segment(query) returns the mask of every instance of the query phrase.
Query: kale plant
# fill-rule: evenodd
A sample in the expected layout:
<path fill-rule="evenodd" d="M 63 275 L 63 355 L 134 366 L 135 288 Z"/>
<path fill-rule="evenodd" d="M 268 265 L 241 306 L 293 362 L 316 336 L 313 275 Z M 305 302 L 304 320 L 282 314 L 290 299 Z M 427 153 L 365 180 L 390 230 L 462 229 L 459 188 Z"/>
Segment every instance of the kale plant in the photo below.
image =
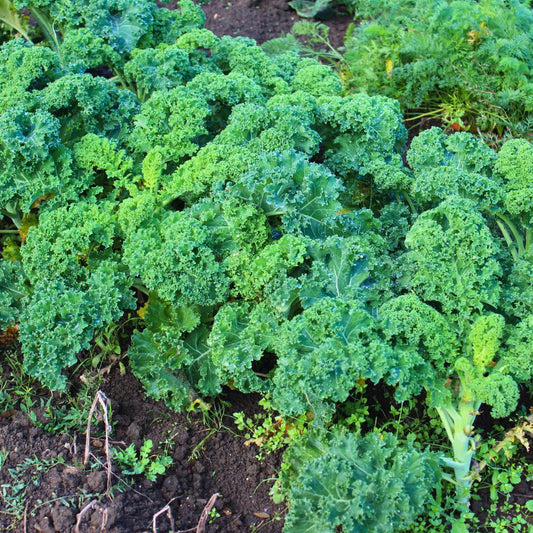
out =
<path fill-rule="evenodd" d="M 133 334 L 129 357 L 133 370 L 154 397 L 166 399 L 173 407 L 183 407 L 195 396 L 213 396 L 228 383 L 244 391 L 272 391 L 279 408 L 310 408 L 326 413 L 347 395 L 360 373 L 383 375 L 369 364 L 349 361 L 354 349 L 340 336 L 331 349 L 331 358 L 341 354 L 346 373 L 335 392 L 321 388 L 336 370 L 325 367 L 313 384 L 304 365 L 294 375 L 289 362 L 298 350 L 288 340 L 309 333 L 317 347 L 308 350 L 308 365 L 320 353 L 321 333 L 306 332 L 316 320 L 325 321 L 323 327 L 342 333 L 332 320 L 354 305 L 347 327 L 363 346 L 376 341 L 363 327 L 374 319 L 366 308 L 388 292 L 387 243 L 375 233 L 379 224 L 361 200 L 373 177 L 366 160 L 385 161 L 401 151 L 406 135 L 397 103 L 385 98 L 342 94 L 342 84 L 331 69 L 291 51 L 270 56 L 250 39 L 218 37 L 203 28 L 203 12 L 186 0 L 174 12 L 158 8 L 151 1 L 86 3 L 79 0 L 52 2 L 18 1 L 15 7 L 28 9 L 38 23 L 24 38 L 10 40 L 1 47 L 0 133 L 2 229 L 20 237 L 14 263 L 2 262 L 2 274 L 9 284 L 7 322 L 19 322 L 26 370 L 52 388 L 65 388 L 66 376 L 62 374 L 90 344 L 95 335 L 144 300 L 142 326 Z M 285 392 L 287 380 L 296 380 L 292 394 Z M 19 272 L 22 288 L 13 283 L 14 272 Z M 332 317 L 320 311 L 335 307 Z"/>
<path fill-rule="evenodd" d="M 393 434 L 373 432 L 363 436 L 336 430 L 327 435 L 309 434 L 304 442 L 292 447 L 286 455 L 285 469 L 282 477 L 288 496 L 289 509 L 284 529 L 287 533 L 299 533 L 315 531 L 334 533 L 340 530 L 352 533 L 405 531 L 424 510 L 429 503 L 431 493 L 440 482 L 440 473 L 437 457 L 431 453 L 418 451 L 411 442 L 401 443 Z"/>

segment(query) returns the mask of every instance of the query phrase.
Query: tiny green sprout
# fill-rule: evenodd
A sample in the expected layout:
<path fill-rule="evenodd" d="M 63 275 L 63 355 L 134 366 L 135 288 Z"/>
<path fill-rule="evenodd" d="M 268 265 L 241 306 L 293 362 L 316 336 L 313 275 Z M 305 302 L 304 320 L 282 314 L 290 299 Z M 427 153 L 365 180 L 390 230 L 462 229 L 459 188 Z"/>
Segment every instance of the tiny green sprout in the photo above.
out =
<path fill-rule="evenodd" d="M 218 517 L 219 519 L 221 515 L 215 507 L 214 507 L 210 510 L 209 515 L 209 524 L 212 524 Z"/>

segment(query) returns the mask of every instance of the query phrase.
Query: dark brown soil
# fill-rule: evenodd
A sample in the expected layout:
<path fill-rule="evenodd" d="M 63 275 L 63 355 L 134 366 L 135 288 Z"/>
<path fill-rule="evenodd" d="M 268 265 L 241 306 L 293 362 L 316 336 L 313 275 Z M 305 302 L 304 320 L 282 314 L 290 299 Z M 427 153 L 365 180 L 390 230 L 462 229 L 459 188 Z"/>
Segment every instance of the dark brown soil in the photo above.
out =
<path fill-rule="evenodd" d="M 246 446 L 234 427 L 230 414 L 235 410 L 256 409 L 254 398 L 235 395 L 230 399 L 235 407 L 227 409 L 227 415 L 211 416 L 205 425 L 200 414 L 176 414 L 160 403 L 146 398 L 138 381 L 131 374 L 121 375 L 116 369 L 105 380 L 101 388 L 111 403 L 113 428 L 111 438 L 113 446 L 120 447 L 134 443 L 138 449 L 147 438 L 156 443 L 168 442 L 167 452 L 173 459 L 171 466 L 154 482 L 147 481 L 143 476 L 124 476 L 117 465 L 113 464 L 113 473 L 119 475 L 128 485 L 113 476 L 111 494 L 106 496 L 107 470 L 103 465 L 106 461 L 103 434 L 92 431 L 90 467 L 83 468 L 83 461 L 86 427 L 73 434 L 50 434 L 34 426 L 26 414 L 18 409 L 0 414 L 0 451 L 7 457 L 0 471 L 0 531 L 38 531 L 46 533 L 75 531 L 77 516 L 86 505 L 94 502 L 80 522 L 80 533 L 100 530 L 103 523 L 108 533 L 130 533 L 152 531 L 152 516 L 169 503 L 176 531 L 196 527 L 203 509 L 213 493 L 219 494 L 207 526 L 207 533 L 259 531 L 266 533 L 281 532 L 284 507 L 272 504 L 269 494 L 280 458 L 272 454 L 261 462 L 256 458 L 257 447 Z M 171 531 L 166 512 L 158 518 L 158 531 Z"/>
<path fill-rule="evenodd" d="M 218 35 L 243 36 L 253 38 L 260 44 L 266 41 L 289 33 L 294 23 L 300 19 L 295 12 L 288 4 L 288 0 L 210 0 L 202 6 L 206 16 L 206 27 Z M 328 18 L 320 21 L 326 24 L 330 28 L 329 35 L 331 43 L 336 47 L 342 46 L 347 28 L 354 18 L 349 16 L 342 6 L 337 9 L 332 10 Z M 160 2 L 160 5 L 170 8 L 175 7 L 176 1 L 168 2 Z"/>

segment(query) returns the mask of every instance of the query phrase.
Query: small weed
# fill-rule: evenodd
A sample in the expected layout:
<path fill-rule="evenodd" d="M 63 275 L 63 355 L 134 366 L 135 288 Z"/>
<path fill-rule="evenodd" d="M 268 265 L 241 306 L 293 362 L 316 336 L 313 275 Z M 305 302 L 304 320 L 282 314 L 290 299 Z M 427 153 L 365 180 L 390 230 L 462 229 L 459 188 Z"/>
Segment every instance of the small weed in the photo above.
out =
<path fill-rule="evenodd" d="M 312 418 L 310 414 L 303 414 L 297 417 L 284 418 L 280 415 L 274 415 L 275 411 L 269 398 L 265 397 L 259 401 L 259 405 L 264 408 L 264 412 L 257 414 L 252 417 L 248 417 L 242 412 L 237 412 L 233 414 L 235 424 L 239 431 L 244 432 L 244 437 L 246 440 L 246 444 L 255 444 L 260 447 L 261 451 L 258 455 L 258 459 L 263 459 L 263 453 L 271 453 L 281 449 L 305 433 L 306 429 Z"/>
<path fill-rule="evenodd" d="M 122 450 L 113 447 L 113 455 L 122 470 L 122 474 L 127 475 L 144 475 L 150 481 L 155 481 L 158 474 L 164 474 L 167 468 L 172 462 L 172 458 L 167 455 L 158 456 L 151 453 L 153 447 L 153 443 L 149 438 L 142 445 L 138 453 L 135 449 L 134 443 Z"/>
<path fill-rule="evenodd" d="M 207 435 L 195 446 L 190 455 L 190 460 L 194 460 L 198 459 L 201 450 L 209 438 L 224 429 L 234 434 L 234 432 L 229 427 L 224 424 L 224 418 L 226 415 L 226 410 L 230 405 L 230 403 L 219 399 L 214 405 L 206 404 L 203 402 L 194 401 L 191 405 L 188 410 L 190 413 L 200 411 L 202 415 L 202 422 L 204 426 L 206 426 Z M 189 424 L 191 421 L 189 417 Z"/>
<path fill-rule="evenodd" d="M 96 334 L 89 355 L 88 361 L 93 369 L 99 369 L 102 373 L 109 370 L 111 366 L 117 364 L 122 375 L 126 373 L 126 368 L 122 359 L 122 353 L 121 340 L 128 338 L 124 331 L 126 325 L 131 324 L 135 324 L 141 319 L 135 315 L 125 320 L 118 323 L 112 323 Z M 101 368 L 104 364 L 108 364 L 105 368 Z M 82 363 L 86 364 L 87 360 Z"/>
<path fill-rule="evenodd" d="M 7 530 L 13 530 L 19 522 L 23 519 L 27 498 L 26 493 L 27 489 L 30 484 L 37 484 L 41 475 L 57 465 L 64 464 L 64 459 L 60 457 L 48 460 L 40 459 L 36 455 L 33 459 L 29 457 L 15 467 L 7 470 L 12 480 L 10 483 L 0 485 L 0 513 L 11 516 L 12 520 L 12 525 Z"/>
<path fill-rule="evenodd" d="M 209 519 L 208 523 L 211 524 L 217 519 L 220 518 L 221 515 L 215 507 L 214 507 L 210 510 L 209 515 Z"/>
<path fill-rule="evenodd" d="M 0 469 L 2 468 L 6 461 L 9 454 L 5 448 L 6 447 L 2 447 L 0 450 Z"/>

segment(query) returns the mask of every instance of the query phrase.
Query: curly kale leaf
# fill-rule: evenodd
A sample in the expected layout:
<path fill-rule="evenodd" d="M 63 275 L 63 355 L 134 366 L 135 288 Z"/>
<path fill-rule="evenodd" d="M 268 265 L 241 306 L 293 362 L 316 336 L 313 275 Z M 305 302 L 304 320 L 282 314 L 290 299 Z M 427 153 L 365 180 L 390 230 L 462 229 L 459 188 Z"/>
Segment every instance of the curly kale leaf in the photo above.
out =
<path fill-rule="evenodd" d="M 14 4 L 19 9 L 26 8 L 43 27 L 45 34 L 55 33 L 55 29 L 59 29 L 63 33 L 73 29 L 86 28 L 95 35 L 103 39 L 119 53 L 129 52 L 136 46 L 140 39 L 147 31 L 153 21 L 153 13 L 156 6 L 151 0 L 93 0 L 89 3 L 85 0 L 15 0 Z M 52 33 L 49 28 L 54 28 Z"/>
<path fill-rule="evenodd" d="M 508 351 L 502 349 L 502 339 L 505 327 L 505 320 L 503 316 L 495 313 L 488 313 L 475 318 L 468 335 L 465 350 L 465 355 L 455 362 L 455 367 L 464 388 L 475 399 L 492 407 L 492 415 L 496 418 L 507 416 L 515 409 L 519 398 L 518 384 L 512 372 L 517 370 L 523 376 L 527 371 L 531 371 L 530 365 L 526 365 L 523 369 L 516 369 L 517 358 L 513 357 L 512 350 Z"/>
<path fill-rule="evenodd" d="M 382 299 L 388 290 L 391 265 L 386 253 L 384 240 L 371 230 L 360 235 L 342 236 L 331 236 L 321 241 L 310 241 L 308 253 L 313 261 L 308 275 L 304 280 L 301 295 L 303 307 L 308 307 L 321 298 L 332 297 L 347 300 L 356 300 L 370 306 Z"/>
<path fill-rule="evenodd" d="M 32 287 L 32 293 L 27 299 L 21 318 L 20 335 L 26 370 L 51 388 L 64 388 L 66 381 L 60 370 L 75 363 L 77 354 L 88 347 L 96 331 L 119 319 L 125 310 L 134 307 L 134 300 L 130 290 L 131 282 L 127 273 L 113 249 L 116 229 L 111 205 L 80 202 L 71 206 L 48 211 L 40 215 L 39 226 L 30 228 L 27 239 L 21 250 L 24 271 Z"/>
<path fill-rule="evenodd" d="M 0 330 L 13 326 L 16 322 L 20 322 L 20 314 L 23 307 L 24 298 L 29 295 L 29 290 L 21 263 L 16 261 L 0 259 Z"/>
<path fill-rule="evenodd" d="M 297 91 L 300 90 L 316 97 L 320 97 L 330 95 L 338 95 L 342 94 L 342 83 L 340 79 L 332 69 L 312 59 L 303 59 L 297 63 L 296 70 L 292 79 L 291 84 L 292 88 Z"/>
<path fill-rule="evenodd" d="M 139 100 L 145 102 L 156 91 L 168 91 L 184 84 L 185 80 L 190 76 L 189 72 L 191 67 L 188 53 L 177 46 L 161 45 L 156 48 L 137 49 L 132 52 L 132 59 L 124 66 L 124 77 L 130 83 L 134 83 Z"/>
<path fill-rule="evenodd" d="M 190 370 L 196 360 L 200 346 L 206 346 L 199 341 L 198 328 L 202 316 L 197 307 L 185 305 L 179 306 L 170 306 L 155 295 L 151 294 L 147 305 L 142 313 L 146 327 L 141 331 L 135 331 L 132 337 L 132 344 L 128 351 L 128 357 L 133 372 L 143 384 L 151 397 L 164 400 L 173 409 L 182 409 L 194 399 L 196 383 L 191 379 Z M 182 339 L 182 335 L 191 333 L 188 350 Z M 217 392 L 216 387 L 202 392 L 207 394 Z"/>
<path fill-rule="evenodd" d="M 138 44 L 138 48 L 154 48 L 161 44 L 173 44 L 182 36 L 203 28 L 205 20 L 205 15 L 201 7 L 191 0 L 178 0 L 177 5 L 178 9 L 171 10 L 164 8 L 158 8 L 153 11 L 153 20 L 147 31 L 140 40 Z"/>
<path fill-rule="evenodd" d="M 88 349 L 95 332 L 120 318 L 126 308 L 132 308 L 134 303 L 129 291 L 130 281 L 115 260 L 101 261 L 97 268 L 84 281 L 65 283 L 61 278 L 38 280 L 33 287 L 33 295 L 28 299 L 21 315 L 20 332 L 25 370 L 31 375 L 53 390 L 64 390 L 67 380 L 62 370 L 76 363 L 78 354 L 84 349 Z"/>
<path fill-rule="evenodd" d="M 504 287 L 505 291 L 504 293 L 503 304 L 505 310 L 509 315 L 521 319 L 533 310 L 533 285 L 531 281 L 531 273 L 533 270 L 533 248 L 530 247 L 519 257 L 513 262 L 512 267 L 507 277 L 507 282 Z"/>
<path fill-rule="evenodd" d="M 116 140 L 111 140 L 105 137 L 101 137 L 94 134 L 86 134 L 79 142 L 74 145 L 74 157 L 78 167 L 85 172 L 85 176 L 90 176 L 90 183 L 98 184 L 99 187 L 106 192 L 110 192 L 113 184 L 117 188 L 122 185 L 126 185 L 132 181 L 131 174 L 134 165 L 132 159 L 126 155 L 126 150 L 118 149 Z"/>
<path fill-rule="evenodd" d="M 141 112 L 136 118 L 135 128 L 130 137 L 130 142 L 135 151 L 148 153 L 157 146 L 166 161 L 178 162 L 187 156 L 194 154 L 199 149 L 199 140 L 208 133 L 205 122 L 210 113 L 210 109 L 204 97 L 200 94 L 184 87 L 178 87 L 167 92 L 155 92 L 148 101 L 143 104 Z"/>
<path fill-rule="evenodd" d="M 527 228 L 530 234 L 533 230 L 533 147 L 530 142 L 523 139 L 514 139 L 505 143 L 500 150 L 495 166 L 496 172 L 503 178 L 505 195 L 504 204 L 508 213 L 514 217 L 518 217 Z"/>
<path fill-rule="evenodd" d="M 433 209 L 422 213 L 416 220 L 406 236 L 405 243 L 407 251 L 401 262 L 401 281 L 406 289 L 411 290 L 426 302 L 433 302 L 441 308 L 444 314 L 452 316 L 459 321 L 464 317 L 468 317 L 474 309 L 480 310 L 486 305 L 498 306 L 501 289 L 500 285 L 501 267 L 497 259 L 498 247 L 483 219 L 472 201 L 456 197 L 452 197 Z"/>
<path fill-rule="evenodd" d="M 123 61 L 121 54 L 117 51 L 101 37 L 96 35 L 86 28 L 80 28 L 66 32 L 61 43 L 59 54 L 67 71 L 74 74 L 81 74 L 91 69 L 106 68 L 119 68 Z"/>
<path fill-rule="evenodd" d="M 128 357 L 132 372 L 142 383 L 148 396 L 157 400 L 163 400 L 171 409 L 180 410 L 191 403 L 194 398 L 192 389 L 182 372 L 183 362 L 183 356 L 178 352 L 176 344 L 168 346 L 159 339 L 157 334 L 146 328 L 141 332 L 137 331 L 132 335 L 130 347 L 128 351 Z"/>
<path fill-rule="evenodd" d="M 14 107 L 0 115 L 1 138 L 3 151 L 3 156 L 5 160 L 13 159 L 18 156 L 22 161 L 28 164 L 42 162 L 48 157 L 49 151 L 60 146 L 60 122 L 52 115 L 46 111 L 39 109 L 32 113 L 22 107 Z"/>
<path fill-rule="evenodd" d="M 355 177 L 360 178 L 371 174 L 371 169 L 367 167 L 368 163 L 376 160 L 387 159 L 402 150 L 407 137 L 398 103 L 383 97 L 370 97 L 361 93 L 345 97 L 335 96 L 323 96 L 318 99 L 319 111 L 316 128 L 321 137 L 325 149 L 324 164 L 333 170 L 336 174 L 344 179 Z"/>
<path fill-rule="evenodd" d="M 270 384 L 265 375 L 260 376 L 255 372 L 253 367 L 267 355 L 271 348 L 279 326 L 280 318 L 273 313 L 264 305 L 246 302 L 242 303 L 227 303 L 217 313 L 207 343 L 211 350 L 212 361 L 215 366 L 217 374 L 221 383 L 229 383 L 240 391 L 247 392 L 265 392 L 269 390 Z"/>
<path fill-rule="evenodd" d="M 72 281 L 86 281 L 91 275 L 91 267 L 100 261 L 112 257 L 119 259 L 113 252 L 113 247 L 116 230 L 112 204 L 101 204 L 80 202 L 69 207 L 58 208 L 42 214 L 38 226 L 30 228 L 26 242 L 21 250 L 25 274 L 33 285 L 47 280 L 64 278 Z"/>
<path fill-rule="evenodd" d="M 396 372 L 391 372 L 391 380 L 398 389 L 398 395 L 417 395 L 424 388 L 431 391 L 432 401 L 442 401 L 441 395 L 449 396 L 449 390 L 443 389 L 443 385 L 452 369 L 454 361 L 459 355 L 460 341 L 452 324 L 448 322 L 444 316 L 431 306 L 423 302 L 414 294 L 405 294 L 387 301 L 379 308 L 378 315 L 384 337 L 402 364 L 396 366 Z"/>
<path fill-rule="evenodd" d="M 335 430 L 328 435 L 310 434 L 305 441 L 289 449 L 285 460 L 292 478 L 289 483 L 288 499 L 289 509 L 284 529 L 289 533 L 308 533 L 312 532 L 333 533 L 340 530 L 361 533 L 372 531 L 376 533 L 405 530 L 422 514 L 430 503 L 430 493 L 439 482 L 441 475 L 437 457 L 429 452 L 423 452 L 416 449 L 411 441 L 401 442 L 391 433 L 370 433 L 363 436 Z"/>
<path fill-rule="evenodd" d="M 241 145 L 258 154 L 272 151 L 281 152 L 292 149 L 306 153 L 310 156 L 317 153 L 320 148 L 320 137 L 313 127 L 314 118 L 317 112 L 316 99 L 305 93 L 298 92 L 291 94 L 274 95 L 265 102 L 259 97 L 240 105 L 234 106 L 228 120 L 227 126 L 216 140 L 224 143 Z"/>
<path fill-rule="evenodd" d="M 127 237 L 124 243 L 123 260 L 130 270 L 133 276 L 139 277 L 148 289 L 156 292 L 161 298 L 178 306 L 184 303 L 204 305 L 212 305 L 224 302 L 229 293 L 229 281 L 224 271 L 223 265 L 219 262 L 211 247 L 212 241 L 208 228 L 186 212 L 174 212 L 152 219 L 150 224 L 145 227 L 141 227 Z"/>
<path fill-rule="evenodd" d="M 215 64 L 222 72 L 227 73 L 231 71 L 242 74 L 251 79 L 267 90 L 270 94 L 288 92 L 288 84 L 283 78 L 283 74 L 280 67 L 275 64 L 261 48 L 257 46 L 255 41 L 251 39 L 242 37 L 232 38 L 228 36 L 223 36 L 212 48 L 212 58 Z"/>
<path fill-rule="evenodd" d="M 297 275 L 299 267 L 307 257 L 307 241 L 303 238 L 288 234 L 282 236 L 277 240 L 267 244 L 255 256 L 247 253 L 227 257 L 226 264 L 234 285 L 233 292 L 248 300 L 271 298 L 275 292 L 293 273 Z"/>
<path fill-rule="evenodd" d="M 452 196 L 460 196 L 474 201 L 480 210 L 488 213 L 495 210 L 501 203 L 502 181 L 494 175 L 494 164 L 497 156 L 489 147 L 478 138 L 468 133 L 459 133 L 447 135 L 437 127 L 422 132 L 414 138 L 407 154 L 407 159 L 413 171 L 413 182 L 409 192 L 420 205 L 426 207 L 431 206 Z"/>
<path fill-rule="evenodd" d="M 56 54 L 47 47 L 35 46 L 21 39 L 14 39 L 0 45 L 0 113 L 6 112 L 14 106 L 21 106 L 33 101 L 32 91 L 41 89 L 54 80 L 60 73 L 60 61 Z"/>
<path fill-rule="evenodd" d="M 266 244 L 269 237 L 269 228 L 266 216 L 262 213 L 251 203 L 241 203 L 230 199 L 220 202 L 209 198 L 199 201 L 190 208 L 190 214 L 203 224 L 209 232 L 216 255 L 222 259 L 228 264 L 236 266 L 241 262 L 241 255 L 244 255 L 246 260 L 260 252 Z"/>
<path fill-rule="evenodd" d="M 85 133 L 91 133 L 121 140 L 131 132 L 133 118 L 138 110 L 138 104 L 134 96 L 131 92 L 119 89 L 113 82 L 101 77 L 95 77 L 90 74 L 74 74 L 63 76 L 45 87 L 38 95 L 38 104 L 46 111 L 59 118 L 61 125 L 61 137 L 64 144 L 79 140 Z"/>
<path fill-rule="evenodd" d="M 208 199 L 195 203 L 190 209 L 191 214 L 205 225 L 211 235 L 214 252 L 221 260 L 231 284 L 231 295 L 249 300 L 262 300 L 269 297 L 303 262 L 306 256 L 307 242 L 303 237 L 289 234 L 283 235 L 270 227 L 266 216 L 249 203 L 239 203 L 231 199 L 222 203 Z"/>
<path fill-rule="evenodd" d="M 275 341 L 275 352 L 278 356 L 278 365 L 274 373 L 272 397 L 275 405 L 282 413 L 291 414 L 313 411 L 317 418 L 326 419 L 331 416 L 335 403 L 346 400 L 356 381 L 361 378 L 378 382 L 386 373 L 389 367 L 389 352 L 378 334 L 377 324 L 371 315 L 357 306 L 356 302 L 347 302 L 333 298 L 323 298 L 283 325 Z"/>
<path fill-rule="evenodd" d="M 230 189 L 232 195 L 243 200 L 251 201 L 261 209 L 272 222 L 272 226 L 276 226 L 276 219 L 279 219 L 285 231 L 292 233 L 300 233 L 315 238 L 327 235 L 331 227 L 335 227 L 339 223 L 336 219 L 342 208 L 338 198 L 343 184 L 324 167 L 310 162 L 303 156 L 292 151 L 267 154 Z"/>
<path fill-rule="evenodd" d="M 515 325 L 509 328 L 509 334 L 507 338 L 499 360 L 497 364 L 497 369 L 502 373 L 511 375 L 520 383 L 529 383 L 533 375 L 533 360 L 531 356 L 533 348 L 533 340 L 531 334 L 533 323 L 533 312 L 526 315 Z"/>
<path fill-rule="evenodd" d="M 72 153 L 61 145 L 59 121 L 49 113 L 40 109 L 34 112 L 20 107 L 14 107 L 0 115 L 0 214 L 5 214 L 13 218 L 16 225 L 21 223 L 16 219 L 28 212 L 37 199 L 53 196 L 75 198 L 89 185 L 82 178 L 76 183 L 72 175 Z"/>

